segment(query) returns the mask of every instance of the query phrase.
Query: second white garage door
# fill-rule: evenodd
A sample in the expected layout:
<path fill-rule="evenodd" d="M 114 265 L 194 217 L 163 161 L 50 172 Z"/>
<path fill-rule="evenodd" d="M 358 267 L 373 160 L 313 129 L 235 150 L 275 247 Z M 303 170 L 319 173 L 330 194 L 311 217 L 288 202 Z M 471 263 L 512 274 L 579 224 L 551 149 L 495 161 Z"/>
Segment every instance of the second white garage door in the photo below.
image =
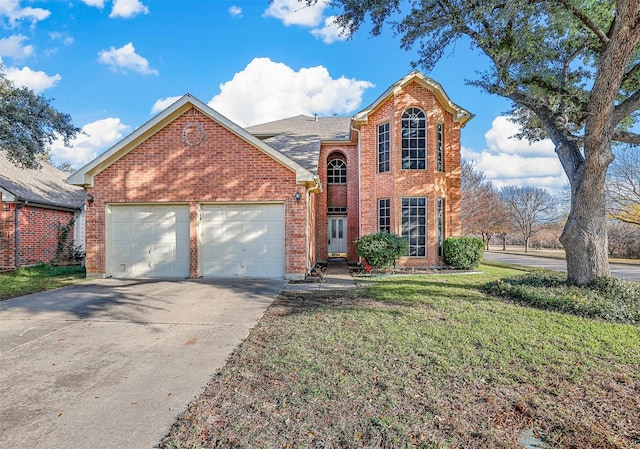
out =
<path fill-rule="evenodd" d="M 284 204 L 238 204 L 236 205 L 210 205 L 202 206 L 201 226 L 200 231 L 201 273 L 204 277 L 284 277 L 285 257 Z"/>

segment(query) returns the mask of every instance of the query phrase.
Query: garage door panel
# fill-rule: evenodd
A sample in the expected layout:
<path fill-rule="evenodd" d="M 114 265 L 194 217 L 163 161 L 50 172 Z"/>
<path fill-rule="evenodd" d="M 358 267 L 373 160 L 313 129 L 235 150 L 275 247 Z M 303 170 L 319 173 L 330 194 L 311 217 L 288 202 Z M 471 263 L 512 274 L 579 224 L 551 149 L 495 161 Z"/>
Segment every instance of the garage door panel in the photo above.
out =
<path fill-rule="evenodd" d="M 157 205 L 145 206 L 110 206 L 109 241 L 107 259 L 107 273 L 116 277 L 189 277 L 189 210 L 187 205 Z"/>
<path fill-rule="evenodd" d="M 221 277 L 282 277 L 284 273 L 284 206 L 280 204 L 244 204 L 240 205 L 219 205 L 203 206 L 200 240 L 201 244 L 202 276 Z"/>

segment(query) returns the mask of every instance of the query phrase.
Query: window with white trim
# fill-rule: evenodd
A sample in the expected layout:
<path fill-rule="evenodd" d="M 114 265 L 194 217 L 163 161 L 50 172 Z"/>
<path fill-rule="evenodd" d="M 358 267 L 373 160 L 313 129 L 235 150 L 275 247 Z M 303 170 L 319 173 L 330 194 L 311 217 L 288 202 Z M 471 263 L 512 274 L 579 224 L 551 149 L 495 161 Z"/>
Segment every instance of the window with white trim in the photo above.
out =
<path fill-rule="evenodd" d="M 391 217 L 390 203 L 390 199 L 378 199 L 378 231 L 391 233 L 391 225 L 390 221 Z"/>
<path fill-rule="evenodd" d="M 444 212 L 445 202 L 444 198 L 437 198 L 436 210 L 437 222 L 437 232 L 438 252 L 438 256 L 441 257 L 443 256 L 443 251 L 444 229 L 444 218 L 445 210 Z"/>
<path fill-rule="evenodd" d="M 390 140 L 389 123 L 385 123 L 378 126 L 378 173 L 387 172 L 390 170 Z"/>
<path fill-rule="evenodd" d="M 443 124 L 439 122 L 436 125 L 436 171 L 444 171 L 444 166 L 443 143 Z"/>
<path fill-rule="evenodd" d="M 401 217 L 402 225 L 402 236 L 408 239 L 409 245 L 409 256 L 414 257 L 426 257 L 426 217 L 426 198 L 402 198 L 402 213 Z"/>
<path fill-rule="evenodd" d="M 347 165 L 345 161 L 341 159 L 334 159 L 328 162 L 327 169 L 327 184 L 347 184 Z"/>
<path fill-rule="evenodd" d="M 412 107 L 404 111 L 401 122 L 402 122 L 402 169 L 409 170 L 426 169 L 426 115 L 420 108 Z"/>

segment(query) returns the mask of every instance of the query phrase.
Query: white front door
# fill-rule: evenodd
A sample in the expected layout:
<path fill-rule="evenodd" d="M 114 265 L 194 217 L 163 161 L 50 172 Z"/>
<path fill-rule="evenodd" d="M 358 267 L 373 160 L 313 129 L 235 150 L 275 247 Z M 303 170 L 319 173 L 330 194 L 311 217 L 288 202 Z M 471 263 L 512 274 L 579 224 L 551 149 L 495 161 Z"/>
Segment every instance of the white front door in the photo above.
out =
<path fill-rule="evenodd" d="M 327 235 L 328 237 L 328 257 L 347 257 L 347 217 L 329 216 L 328 221 Z"/>

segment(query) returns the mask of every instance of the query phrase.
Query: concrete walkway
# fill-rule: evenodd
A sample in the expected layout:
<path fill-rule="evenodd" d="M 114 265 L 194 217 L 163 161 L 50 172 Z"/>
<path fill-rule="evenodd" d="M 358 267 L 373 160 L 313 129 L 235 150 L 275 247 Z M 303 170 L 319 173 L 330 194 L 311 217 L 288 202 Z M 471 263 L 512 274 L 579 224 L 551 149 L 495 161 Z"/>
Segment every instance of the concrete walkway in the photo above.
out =
<path fill-rule="evenodd" d="M 350 273 L 348 265 L 346 261 L 330 261 L 328 265 L 321 282 L 290 282 L 283 291 L 296 292 L 320 291 L 333 290 L 343 290 L 352 289 L 356 287 L 354 280 Z"/>

